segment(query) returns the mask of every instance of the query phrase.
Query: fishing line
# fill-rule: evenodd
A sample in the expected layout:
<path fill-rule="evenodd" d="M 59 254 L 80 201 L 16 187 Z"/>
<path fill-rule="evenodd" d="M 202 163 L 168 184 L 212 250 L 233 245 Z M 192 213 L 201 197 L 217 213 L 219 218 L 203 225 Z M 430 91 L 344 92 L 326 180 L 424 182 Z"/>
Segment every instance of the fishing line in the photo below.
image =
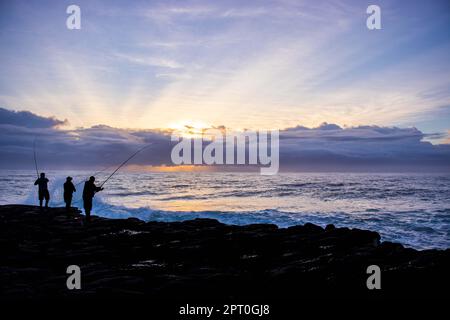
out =
<path fill-rule="evenodd" d="M 91 174 L 88 176 L 96 176 L 96 175 L 101 173 L 107 170 L 113 166 L 111 165 L 107 167 L 106 167 L 101 170 Z M 77 186 L 86 181 L 81 181 L 78 183 L 74 185 Z"/>
<path fill-rule="evenodd" d="M 118 170 L 122 167 L 130 160 L 143 150 L 151 145 L 149 144 L 145 146 L 138 150 L 134 153 L 127 159 L 118 166 L 113 172 L 100 186 L 101 188 Z"/>
<path fill-rule="evenodd" d="M 115 173 L 129 161 L 133 158 L 139 153 L 151 145 L 152 144 L 149 144 L 141 148 L 134 153 L 117 167 L 112 173 L 100 186 L 101 188 Z M 76 203 L 82 201 L 82 198 L 81 198 L 78 200 L 73 202 Z M 109 166 L 109 167 L 101 171 L 104 171 L 110 167 L 112 166 Z M 110 206 L 112 206 L 111 204 Z"/>
<path fill-rule="evenodd" d="M 96 176 L 96 175 L 101 173 L 107 170 L 113 166 L 109 166 L 107 167 L 106 167 L 101 170 L 91 174 L 88 176 Z M 81 200 L 82 202 L 82 196 L 80 196 L 80 198 L 76 200 L 75 200 L 71 203 L 75 204 L 80 203 Z M 86 181 L 81 181 L 76 184 L 75 183 L 75 187 L 77 187 L 82 183 Z"/>
<path fill-rule="evenodd" d="M 36 139 L 35 137 L 33 143 L 33 147 L 34 161 L 35 167 L 37 178 L 39 178 L 38 168 L 37 164 L 36 151 L 35 144 L 36 146 Z"/>

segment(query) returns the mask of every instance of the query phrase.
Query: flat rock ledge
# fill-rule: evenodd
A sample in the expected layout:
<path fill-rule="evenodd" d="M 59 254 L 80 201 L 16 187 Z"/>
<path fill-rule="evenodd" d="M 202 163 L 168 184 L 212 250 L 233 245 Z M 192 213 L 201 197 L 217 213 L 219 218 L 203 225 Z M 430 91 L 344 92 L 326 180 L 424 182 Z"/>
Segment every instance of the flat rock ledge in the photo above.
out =
<path fill-rule="evenodd" d="M 381 242 L 377 232 L 328 226 L 324 228 L 309 223 L 284 229 L 270 224 L 257 224 L 242 226 L 226 225 L 212 219 L 198 219 L 181 222 L 145 222 L 135 218 L 123 219 L 110 219 L 93 216 L 89 224 L 84 223 L 84 217 L 78 209 L 51 208 L 42 211 L 36 206 L 16 205 L 0 205 L 0 267 L 1 299 L 65 299 L 141 298 L 187 300 L 236 300 L 321 298 L 347 298 L 370 299 L 399 298 L 446 298 L 449 289 L 450 249 L 417 251 L 395 243 Z M 81 290 L 68 290 L 66 284 L 69 275 L 65 272 L 70 264 L 81 268 Z M 381 268 L 381 290 L 369 290 L 366 283 L 369 276 L 367 269 L 372 264 Z"/>

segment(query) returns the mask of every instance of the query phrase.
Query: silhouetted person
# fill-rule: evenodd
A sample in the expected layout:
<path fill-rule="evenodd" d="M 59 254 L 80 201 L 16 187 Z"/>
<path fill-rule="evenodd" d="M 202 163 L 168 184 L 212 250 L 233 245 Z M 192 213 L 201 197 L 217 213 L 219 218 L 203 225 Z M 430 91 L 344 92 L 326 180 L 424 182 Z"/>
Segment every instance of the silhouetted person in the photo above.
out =
<path fill-rule="evenodd" d="M 73 192 L 76 192 L 76 189 L 73 183 L 72 182 L 72 176 L 71 178 L 70 176 L 66 178 L 66 182 L 64 184 L 64 201 L 66 204 L 66 208 L 68 209 L 72 208 L 71 207 Z"/>
<path fill-rule="evenodd" d="M 83 192 L 83 201 L 85 212 L 86 217 L 86 221 L 90 221 L 90 213 L 92 209 L 92 204 L 93 198 L 96 192 L 103 190 L 103 188 L 99 187 L 98 187 L 94 184 L 95 180 L 95 177 L 91 176 L 88 181 L 85 182 Z"/>
<path fill-rule="evenodd" d="M 50 197 L 48 189 L 48 184 L 49 180 L 45 177 L 45 173 L 41 173 L 39 178 L 35 181 L 34 185 L 38 185 L 38 194 L 40 206 L 42 208 L 44 198 L 46 200 L 45 205 L 46 209 L 48 206 L 48 204 Z"/>

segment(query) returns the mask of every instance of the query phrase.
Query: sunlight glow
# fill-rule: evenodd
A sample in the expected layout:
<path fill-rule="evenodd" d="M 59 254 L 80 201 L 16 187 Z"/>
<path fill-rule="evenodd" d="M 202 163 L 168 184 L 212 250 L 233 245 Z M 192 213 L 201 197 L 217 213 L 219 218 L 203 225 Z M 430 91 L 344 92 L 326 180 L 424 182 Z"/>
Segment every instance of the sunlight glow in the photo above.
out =
<path fill-rule="evenodd" d="M 201 138 L 204 130 L 211 127 L 205 123 L 200 121 L 188 120 L 184 120 L 182 121 L 176 122 L 170 125 L 169 124 L 169 129 L 175 130 L 174 131 L 174 133 L 182 137 L 187 138 Z"/>

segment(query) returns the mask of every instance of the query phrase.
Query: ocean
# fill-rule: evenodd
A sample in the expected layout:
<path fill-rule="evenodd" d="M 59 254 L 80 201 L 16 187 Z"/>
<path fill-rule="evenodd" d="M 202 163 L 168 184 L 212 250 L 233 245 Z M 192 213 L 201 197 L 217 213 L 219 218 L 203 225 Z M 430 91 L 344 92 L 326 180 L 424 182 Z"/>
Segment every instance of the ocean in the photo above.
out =
<path fill-rule="evenodd" d="M 135 217 L 147 221 L 177 221 L 198 218 L 213 218 L 228 224 L 272 223 L 284 227 L 310 222 L 322 226 L 332 223 L 339 227 L 360 228 L 380 232 L 383 241 L 400 242 L 406 246 L 418 249 L 441 248 L 450 248 L 450 174 L 299 173 L 284 173 L 274 176 L 262 176 L 256 173 L 154 172 L 123 172 L 116 173 L 105 185 L 105 190 L 97 194 L 94 200 L 93 214 L 104 217 L 115 218 Z M 37 175 L 34 171 L 2 170 L 0 174 L 0 204 L 37 204 L 37 187 L 33 185 Z M 51 196 L 50 206 L 63 206 L 62 188 L 66 175 L 71 175 L 78 189 L 74 196 L 73 206 L 82 207 L 81 195 L 84 181 L 93 173 L 82 171 L 47 171 Z M 96 175 L 98 185 L 110 174 L 106 172 Z"/>

